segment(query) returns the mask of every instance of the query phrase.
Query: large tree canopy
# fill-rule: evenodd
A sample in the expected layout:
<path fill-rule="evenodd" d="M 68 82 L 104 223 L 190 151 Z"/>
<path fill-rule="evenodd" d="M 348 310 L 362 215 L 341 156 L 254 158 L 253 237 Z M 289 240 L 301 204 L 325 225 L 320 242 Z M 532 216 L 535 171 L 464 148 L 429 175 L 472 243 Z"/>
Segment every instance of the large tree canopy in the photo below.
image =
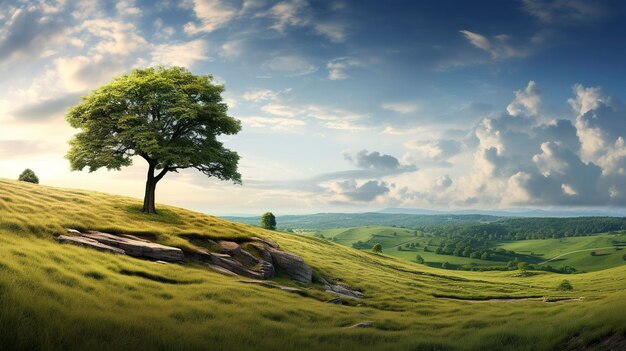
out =
<path fill-rule="evenodd" d="M 143 212 L 155 213 L 154 201 L 156 185 L 167 173 L 189 168 L 195 169 L 210 177 L 242 183 L 237 169 L 239 157 L 237 153 L 225 148 L 217 138 L 221 134 L 231 135 L 238 133 L 242 127 L 238 120 L 227 115 L 227 106 L 222 100 L 223 86 L 214 84 L 210 75 L 195 75 L 180 67 L 137 69 L 126 75 L 116 78 L 112 82 L 97 89 L 69 111 L 66 118 L 72 127 L 82 129 L 70 142 L 71 147 L 67 155 L 72 171 L 87 168 L 91 172 L 103 167 L 118 170 L 122 167 L 131 165 L 135 155 L 141 157 L 149 163 Z"/>

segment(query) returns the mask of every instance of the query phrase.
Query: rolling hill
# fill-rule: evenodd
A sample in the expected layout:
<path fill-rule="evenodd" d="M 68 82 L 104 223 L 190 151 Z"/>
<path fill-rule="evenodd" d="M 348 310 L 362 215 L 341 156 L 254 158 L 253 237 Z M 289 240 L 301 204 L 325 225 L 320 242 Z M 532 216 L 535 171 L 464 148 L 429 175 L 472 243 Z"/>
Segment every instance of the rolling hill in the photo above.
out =
<path fill-rule="evenodd" d="M 225 350 L 539 350 L 562 349 L 568 350 L 617 349 L 626 345 L 626 266 L 567 276 L 574 290 L 556 290 L 565 276 L 544 272 L 521 277 L 508 272 L 466 272 L 442 270 L 357 250 L 324 240 L 286 233 L 269 231 L 182 209 L 161 205 L 157 216 L 140 213 L 140 200 L 81 190 L 60 189 L 0 179 L 0 349 L 55 350 L 198 350 L 211 348 Z M 283 277 L 274 278 L 274 283 L 298 289 L 299 293 L 246 283 L 247 278 L 221 274 L 200 263 L 187 259 L 181 264 L 164 264 L 57 243 L 54 237 L 67 232 L 66 228 L 133 234 L 190 252 L 203 240 L 227 239 L 237 241 L 258 237 L 275 241 L 285 250 L 301 256 L 318 277 L 341 282 L 363 293 L 364 299 L 342 298 L 344 305 L 329 303 L 337 297 L 318 283 L 300 284 Z"/>
<path fill-rule="evenodd" d="M 507 217 L 502 217 L 478 214 L 437 214 L 433 215 L 429 214 L 413 214 L 391 213 L 372 212 L 368 213 L 322 213 L 307 215 L 291 215 L 277 216 L 278 228 L 287 230 L 292 229 L 319 230 L 374 225 L 406 227 L 428 226 L 450 224 L 472 224 L 489 223 L 505 219 Z M 260 217 L 256 216 L 225 216 L 222 218 L 232 221 L 246 224 L 255 225 L 259 224 Z"/>
<path fill-rule="evenodd" d="M 626 264 L 623 258 L 626 244 L 626 233 L 604 233 L 594 235 L 553 239 L 509 241 L 492 243 L 493 249 L 502 248 L 516 253 L 507 255 L 506 259 L 517 259 L 528 263 L 550 265 L 556 269 L 568 266 L 573 267 L 578 271 L 595 271 L 615 267 Z M 369 250 L 377 243 L 381 243 L 384 254 L 414 262 L 417 254 L 421 256 L 427 265 L 439 267 L 445 262 L 449 263 L 453 268 L 464 268 L 469 269 L 476 268 L 487 269 L 491 267 L 502 267 L 507 265 L 506 261 L 483 260 L 478 258 L 462 257 L 446 254 L 438 254 L 434 252 L 441 241 L 436 235 L 426 235 L 422 230 L 384 226 L 365 226 L 361 227 L 339 228 L 310 232 L 301 232 L 307 235 L 320 237 L 342 245 Z M 593 256 L 589 255 L 592 251 L 597 253 Z M 412 244 L 416 246 L 406 247 Z"/>

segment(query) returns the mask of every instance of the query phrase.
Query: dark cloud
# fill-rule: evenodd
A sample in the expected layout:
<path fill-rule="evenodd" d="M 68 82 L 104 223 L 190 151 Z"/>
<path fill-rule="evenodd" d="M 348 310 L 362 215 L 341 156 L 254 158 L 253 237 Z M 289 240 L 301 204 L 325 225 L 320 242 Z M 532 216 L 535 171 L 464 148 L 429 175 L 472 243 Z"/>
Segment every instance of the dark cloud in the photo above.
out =
<path fill-rule="evenodd" d="M 389 170 L 393 170 L 398 169 L 400 165 L 399 161 L 395 157 L 388 155 L 381 154 L 375 151 L 370 153 L 366 150 L 362 150 L 356 154 L 355 158 L 357 167 L 364 169 Z"/>
<path fill-rule="evenodd" d="M 66 27 L 67 21 L 55 16 L 44 14 L 40 9 L 35 6 L 24 6 L 21 8 L 15 8 L 7 17 L 1 27 L 0 32 L 0 63 L 13 57 L 34 55 L 44 51 L 52 39 L 60 35 Z M 0 10 L 7 11 L 7 7 L 3 6 Z"/>
<path fill-rule="evenodd" d="M 348 198 L 353 201 L 364 202 L 370 202 L 377 198 L 377 197 L 388 193 L 390 189 L 387 183 L 382 181 L 371 180 L 359 186 L 353 181 L 348 180 L 348 181 L 336 183 L 342 190 L 340 194 Z"/>
<path fill-rule="evenodd" d="M 69 94 L 60 97 L 24 106 L 18 108 L 12 111 L 12 115 L 17 118 L 26 121 L 36 121 L 53 117 L 65 112 L 68 107 L 80 102 L 79 94 Z"/>

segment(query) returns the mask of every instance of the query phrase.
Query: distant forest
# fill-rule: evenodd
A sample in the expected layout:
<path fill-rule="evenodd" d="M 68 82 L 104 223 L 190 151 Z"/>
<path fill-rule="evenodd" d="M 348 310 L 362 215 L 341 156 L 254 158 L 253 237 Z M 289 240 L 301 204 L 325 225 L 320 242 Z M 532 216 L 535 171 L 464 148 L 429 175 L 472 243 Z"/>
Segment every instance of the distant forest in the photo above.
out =
<path fill-rule="evenodd" d="M 557 238 L 590 235 L 599 233 L 626 230 L 626 217 L 576 217 L 574 218 L 520 218 L 506 219 L 495 222 L 480 224 L 436 225 L 419 226 L 418 229 L 438 236 L 449 237 L 466 237 L 494 241 L 500 241 Z"/>

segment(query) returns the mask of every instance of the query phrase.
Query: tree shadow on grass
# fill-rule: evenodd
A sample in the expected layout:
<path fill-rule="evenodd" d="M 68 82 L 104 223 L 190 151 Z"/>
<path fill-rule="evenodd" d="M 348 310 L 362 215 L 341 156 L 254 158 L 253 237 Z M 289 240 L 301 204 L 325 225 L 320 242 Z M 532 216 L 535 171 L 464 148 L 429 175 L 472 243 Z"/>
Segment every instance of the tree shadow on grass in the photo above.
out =
<path fill-rule="evenodd" d="M 182 221 L 180 215 L 171 210 L 164 208 L 157 209 L 157 214 L 150 214 L 142 212 L 142 205 L 127 205 L 127 210 L 133 219 L 162 223 L 169 224 L 182 224 Z"/>

